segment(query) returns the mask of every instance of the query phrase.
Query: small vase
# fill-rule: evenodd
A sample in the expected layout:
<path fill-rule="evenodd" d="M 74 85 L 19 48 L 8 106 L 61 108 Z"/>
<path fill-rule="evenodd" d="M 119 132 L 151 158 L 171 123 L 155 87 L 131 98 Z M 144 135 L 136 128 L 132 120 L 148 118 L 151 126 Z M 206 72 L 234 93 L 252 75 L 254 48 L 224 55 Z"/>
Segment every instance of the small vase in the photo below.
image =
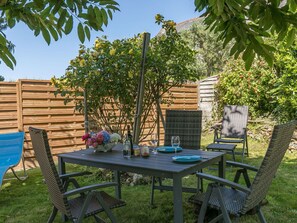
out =
<path fill-rule="evenodd" d="M 94 152 L 105 152 L 112 151 L 112 149 L 115 145 L 115 143 L 108 143 L 103 145 L 99 145 L 96 147 L 94 147 Z"/>

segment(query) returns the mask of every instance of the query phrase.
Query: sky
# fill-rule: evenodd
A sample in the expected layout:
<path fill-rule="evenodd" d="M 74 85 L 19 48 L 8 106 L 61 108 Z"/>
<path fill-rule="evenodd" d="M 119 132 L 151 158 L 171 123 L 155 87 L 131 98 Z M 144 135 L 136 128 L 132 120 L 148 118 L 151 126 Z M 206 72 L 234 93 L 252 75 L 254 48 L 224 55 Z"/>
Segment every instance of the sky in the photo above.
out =
<path fill-rule="evenodd" d="M 57 41 L 52 40 L 51 44 L 48 46 L 42 36 L 35 37 L 32 31 L 24 23 L 19 23 L 12 29 L 8 29 L 4 31 L 8 39 L 15 44 L 15 50 L 14 55 L 17 61 L 16 67 L 12 70 L 6 66 L 3 62 L 0 65 L 0 73 L 5 79 L 5 81 L 14 81 L 18 79 L 28 79 L 49 80 L 52 76 L 61 77 L 65 72 L 70 60 L 76 57 L 78 53 L 80 42 L 77 36 L 76 26 L 69 35 L 63 37 Z M 178 23 L 199 16 L 195 11 L 194 0 L 116 0 L 120 5 L 119 7 L 121 11 L 114 13 L 113 20 L 109 21 L 108 26 L 104 28 L 104 32 L 91 32 L 91 41 L 85 41 L 84 45 L 88 47 L 92 46 L 96 38 L 105 35 L 111 40 L 127 38 L 132 37 L 138 33 L 147 32 L 151 33 L 151 38 L 155 36 L 159 31 L 161 27 L 155 23 L 155 15 L 160 14 L 164 16 L 166 20 L 171 19 Z"/>

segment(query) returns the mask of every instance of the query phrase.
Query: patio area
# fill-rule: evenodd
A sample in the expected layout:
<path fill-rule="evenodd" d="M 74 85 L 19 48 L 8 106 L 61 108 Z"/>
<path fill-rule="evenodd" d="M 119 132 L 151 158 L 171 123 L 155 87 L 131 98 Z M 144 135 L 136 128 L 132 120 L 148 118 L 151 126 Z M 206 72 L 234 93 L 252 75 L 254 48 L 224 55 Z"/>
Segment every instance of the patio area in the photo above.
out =
<path fill-rule="evenodd" d="M 20 182 L 15 180 L 9 181 L 4 181 L 0 195 L 0 222 L 45 222 L 50 214 L 52 207 L 50 203 L 46 186 L 43 182 L 43 179 L 39 167 L 28 171 L 29 178 L 24 182 Z M 129 222 L 133 223 L 142 222 L 172 222 L 173 214 L 172 192 L 155 192 L 155 207 L 153 208 L 149 205 L 150 191 L 150 184 L 143 185 L 129 186 L 123 182 L 122 187 L 122 199 L 126 201 L 126 206 L 113 211 L 119 222 Z M 272 183 L 267 196 L 268 204 L 262 207 L 265 216 L 268 222 L 290 222 L 292 223 L 296 221 L 297 205 L 291 195 L 295 193 L 297 182 L 296 176 L 297 172 L 296 166 L 297 164 L 297 154 L 296 150 L 292 152 L 287 152 L 275 179 Z M 259 167 L 265 153 L 269 137 L 264 141 L 260 141 L 249 140 L 250 150 L 250 156 L 244 160 L 247 163 Z M 102 180 L 98 175 L 98 170 L 95 168 L 89 168 L 77 165 L 67 165 L 68 170 L 78 171 L 87 169 L 93 172 L 93 175 L 82 177 L 78 180 L 81 184 L 86 185 L 100 182 Z M 194 206 L 186 201 L 192 195 L 184 193 L 184 199 L 183 203 L 184 213 L 184 222 L 195 222 L 197 219 Z M 202 139 L 202 147 L 205 149 L 208 144 L 212 142 L 212 135 L 208 132 L 203 134 Z M 196 185 L 196 176 L 192 175 L 184 178 L 183 184 L 189 186 Z M 241 218 L 241 222 L 247 223 L 258 222 L 257 215 L 249 215 Z M 226 173 L 226 177 L 232 179 L 236 169 L 227 168 Z M 205 169 L 204 172 L 209 172 L 215 175 L 217 170 L 212 171 Z M 54 222 L 62 222 L 59 214 Z M 113 188 L 109 188 L 107 192 L 114 192 Z M 86 222 L 93 222 L 93 219 L 86 219 Z M 235 157 L 239 160 L 240 156 Z M 231 159 L 229 155 L 226 158 Z"/>

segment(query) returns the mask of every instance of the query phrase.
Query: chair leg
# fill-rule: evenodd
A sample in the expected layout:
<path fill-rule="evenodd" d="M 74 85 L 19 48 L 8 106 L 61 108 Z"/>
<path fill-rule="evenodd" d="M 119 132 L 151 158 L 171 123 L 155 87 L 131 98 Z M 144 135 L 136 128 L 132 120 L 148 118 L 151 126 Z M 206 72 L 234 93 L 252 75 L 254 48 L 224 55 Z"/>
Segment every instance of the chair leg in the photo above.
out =
<path fill-rule="evenodd" d="M 100 193 L 101 192 L 93 192 L 96 193 L 96 197 L 100 203 L 105 212 L 111 221 L 112 223 L 116 223 L 117 222 L 116 219 L 111 210 L 102 197 Z"/>
<path fill-rule="evenodd" d="M 105 221 L 98 216 L 96 215 L 94 215 L 94 217 L 96 221 L 96 223 L 105 223 Z"/>
<path fill-rule="evenodd" d="M 22 157 L 22 163 L 24 175 L 22 176 L 18 176 L 12 167 L 10 168 L 15 177 L 20 181 L 23 181 L 27 179 L 28 177 L 25 166 L 24 161 L 24 157 Z"/>
<path fill-rule="evenodd" d="M 236 161 L 235 158 L 235 152 L 236 151 L 232 150 L 232 155 L 234 163 Z"/>
<path fill-rule="evenodd" d="M 158 177 L 159 185 L 161 187 L 160 192 L 163 192 L 162 185 L 162 181 L 161 177 Z"/>
<path fill-rule="evenodd" d="M 198 223 L 203 223 L 204 221 L 204 220 L 206 213 L 208 205 L 209 200 L 213 190 L 213 188 L 212 184 L 209 184 L 209 185 L 205 194 L 205 196 L 199 213 L 198 219 Z"/>
<path fill-rule="evenodd" d="M 267 223 L 262 211 L 259 205 L 257 208 L 257 214 L 259 219 L 261 223 Z"/>
<path fill-rule="evenodd" d="M 243 141 L 243 145 L 242 154 L 242 164 L 244 161 L 244 157 L 246 152 L 245 151 L 245 141 Z"/>
<path fill-rule="evenodd" d="M 54 206 L 51 214 L 47 222 L 48 223 L 52 223 L 54 220 L 57 214 L 58 210 L 55 206 Z"/>
<path fill-rule="evenodd" d="M 203 180 L 204 179 L 197 177 L 197 184 L 198 188 L 197 189 L 197 193 L 201 192 L 202 193 L 203 193 L 203 189 L 204 191 L 203 186 Z M 197 172 L 203 173 L 203 170 L 202 169 Z"/>
<path fill-rule="evenodd" d="M 251 182 L 246 169 L 238 169 L 236 172 L 233 182 L 238 183 L 240 178 L 241 174 L 243 175 L 246 185 L 249 188 L 251 186 Z"/>
<path fill-rule="evenodd" d="M 85 199 L 83 205 L 81 209 L 80 214 L 76 222 L 77 223 L 81 223 L 83 220 L 88 206 L 94 193 L 95 192 L 90 192 Z"/>
<path fill-rule="evenodd" d="M 154 198 L 154 194 L 155 182 L 155 178 L 153 175 L 152 179 L 151 192 L 150 201 L 150 205 L 153 206 Z"/>
<path fill-rule="evenodd" d="M 246 136 L 245 140 L 246 148 L 247 157 L 249 157 L 248 144 L 248 140 Z"/>
<path fill-rule="evenodd" d="M 219 196 L 218 195 L 219 199 L 218 199 L 220 206 L 221 210 L 223 215 L 224 223 L 232 223 L 231 218 L 230 220 L 229 214 L 225 206 L 225 204 L 221 193 L 218 185 L 215 185 L 217 192 Z"/>

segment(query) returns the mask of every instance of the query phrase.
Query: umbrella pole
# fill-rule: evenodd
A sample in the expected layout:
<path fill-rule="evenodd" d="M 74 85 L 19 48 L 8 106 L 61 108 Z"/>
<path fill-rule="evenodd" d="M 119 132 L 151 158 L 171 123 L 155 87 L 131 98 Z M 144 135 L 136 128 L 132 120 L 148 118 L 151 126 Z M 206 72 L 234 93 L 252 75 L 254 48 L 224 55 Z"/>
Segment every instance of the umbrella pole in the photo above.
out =
<path fill-rule="evenodd" d="M 88 133 L 89 131 L 89 127 L 88 114 L 87 99 L 87 90 L 88 89 L 84 88 L 83 97 L 84 95 L 84 123 L 85 133 Z M 88 145 L 86 145 L 86 148 L 88 148 Z"/>
<path fill-rule="evenodd" d="M 133 142 L 137 144 L 139 143 L 140 131 L 141 122 L 142 108 L 144 93 L 144 88 L 145 78 L 144 74 L 145 70 L 145 60 L 148 49 L 148 47 L 150 39 L 150 33 L 144 33 L 143 41 L 142 56 L 141 63 L 141 67 L 138 85 L 137 97 L 136 104 L 136 111 L 134 120 L 133 133 Z"/>

